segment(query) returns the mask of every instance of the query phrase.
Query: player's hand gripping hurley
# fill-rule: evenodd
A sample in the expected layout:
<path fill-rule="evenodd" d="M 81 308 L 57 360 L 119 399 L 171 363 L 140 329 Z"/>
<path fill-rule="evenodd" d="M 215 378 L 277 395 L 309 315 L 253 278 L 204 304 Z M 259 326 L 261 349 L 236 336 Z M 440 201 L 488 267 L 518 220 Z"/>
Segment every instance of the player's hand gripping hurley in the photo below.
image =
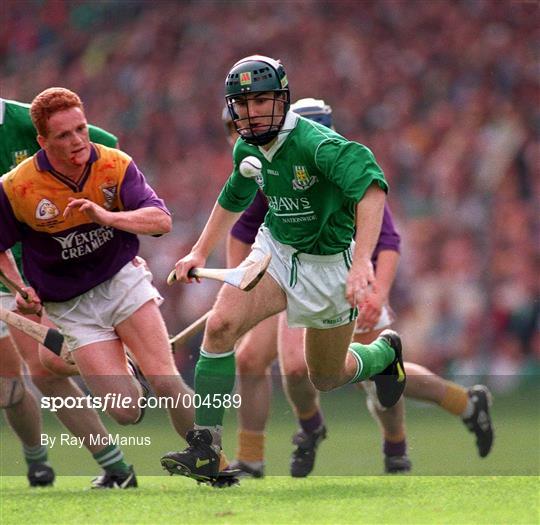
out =
<path fill-rule="evenodd" d="M 29 301 L 29 294 L 8 277 L 1 269 L 0 272 L 0 281 L 14 296 L 18 293 L 25 301 Z M 42 313 L 41 310 L 35 313 L 41 317 Z"/>
<path fill-rule="evenodd" d="M 249 291 L 260 281 L 267 269 L 271 259 L 271 255 L 268 255 L 259 261 L 252 262 L 248 264 L 234 268 L 226 269 L 194 268 L 190 269 L 188 273 L 188 277 L 205 278 L 221 281 L 237 288 L 243 291 Z M 172 270 L 168 276 L 167 283 L 171 286 L 176 280 L 176 270 Z"/>

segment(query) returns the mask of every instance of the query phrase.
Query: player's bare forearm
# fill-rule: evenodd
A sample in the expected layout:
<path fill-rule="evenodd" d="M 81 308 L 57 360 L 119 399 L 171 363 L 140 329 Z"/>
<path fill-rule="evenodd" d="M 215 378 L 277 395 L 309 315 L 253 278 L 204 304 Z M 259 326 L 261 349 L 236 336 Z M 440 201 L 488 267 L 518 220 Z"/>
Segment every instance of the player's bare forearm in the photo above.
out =
<path fill-rule="evenodd" d="M 205 258 L 211 253 L 220 240 L 225 237 L 237 219 L 240 214 L 225 209 L 217 202 L 216 202 L 209 218 L 202 233 L 192 249 L 192 252 L 196 252 L 200 254 Z"/>
<path fill-rule="evenodd" d="M 24 298 L 17 292 L 15 295 L 16 300 L 19 311 L 25 314 L 37 314 L 42 310 L 41 302 L 35 291 L 24 283 L 10 251 L 9 250 L 5 252 L 0 252 L 0 270 L 15 284 L 22 289 L 21 293 L 26 293 Z"/>
<path fill-rule="evenodd" d="M 375 276 L 378 292 L 381 296 L 387 299 L 394 281 L 400 256 L 399 252 L 389 249 L 380 251 L 377 258 L 377 268 L 376 266 Z"/>
<path fill-rule="evenodd" d="M 24 282 L 16 265 L 10 250 L 4 252 L 0 252 L 0 269 L 9 279 L 22 288 L 26 286 Z"/>
<path fill-rule="evenodd" d="M 138 235 L 160 235 L 170 232 L 172 225 L 171 217 L 166 212 L 159 208 L 155 207 L 144 207 L 136 210 L 122 211 L 116 211 L 112 212 L 107 210 L 96 203 L 86 199 L 76 199 L 70 198 L 67 206 L 64 212 L 64 218 L 73 213 L 84 213 L 91 221 L 104 226 L 109 226 Z"/>
<path fill-rule="evenodd" d="M 175 266 L 176 278 L 179 282 L 190 283 L 194 280 L 189 273 L 192 268 L 205 266 L 207 258 L 219 241 L 225 236 L 232 226 L 239 215 L 239 214 L 224 209 L 217 201 L 199 238 L 191 250 L 189 254 L 178 260 Z M 194 278 L 199 281 L 198 277 Z"/>
<path fill-rule="evenodd" d="M 172 228 L 172 221 L 170 215 L 161 209 L 154 207 L 147 207 L 129 211 L 110 212 L 111 218 L 109 225 L 117 229 L 140 235 L 162 235 L 170 232 Z"/>
<path fill-rule="evenodd" d="M 357 205 L 356 210 L 356 245 L 353 258 L 353 266 L 355 261 L 370 260 L 374 250 L 381 231 L 386 193 L 374 182 L 366 191 L 362 199 Z"/>
<path fill-rule="evenodd" d="M 346 281 L 346 297 L 350 305 L 354 307 L 363 302 L 369 285 L 375 286 L 375 279 L 371 257 L 380 233 L 383 217 L 385 194 L 378 186 L 372 184 L 367 190 L 362 199 L 357 205 L 356 212 L 356 244 L 351 267 Z"/>

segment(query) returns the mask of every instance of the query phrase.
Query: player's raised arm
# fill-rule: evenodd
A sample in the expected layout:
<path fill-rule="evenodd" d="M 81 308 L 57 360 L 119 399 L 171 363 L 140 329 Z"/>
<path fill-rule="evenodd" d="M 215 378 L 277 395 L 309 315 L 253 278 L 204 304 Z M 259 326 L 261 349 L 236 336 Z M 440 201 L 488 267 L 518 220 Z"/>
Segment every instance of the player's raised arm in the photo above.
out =
<path fill-rule="evenodd" d="M 161 235 L 170 232 L 172 225 L 171 217 L 162 209 L 155 207 L 146 207 L 135 210 L 123 211 L 109 211 L 98 204 L 86 199 L 70 199 L 70 200 L 64 212 L 64 218 L 76 210 L 87 215 L 89 219 L 98 224 L 105 226 L 109 226 L 138 235 Z"/>
<path fill-rule="evenodd" d="M 170 232 L 172 225 L 170 214 L 163 200 L 159 198 L 133 160 L 126 165 L 125 175 L 121 182 L 119 190 L 119 199 L 117 204 L 110 205 L 109 209 L 90 199 L 70 198 L 64 212 L 64 217 L 68 217 L 71 213 L 78 211 L 86 214 L 90 220 L 104 226 L 108 226 L 137 235 L 152 235 L 157 236 Z"/>
<path fill-rule="evenodd" d="M 190 253 L 178 261 L 175 266 L 177 280 L 184 283 L 192 282 L 192 278 L 188 276 L 188 271 L 195 267 L 204 267 L 207 258 L 220 240 L 225 237 L 230 229 L 237 219 L 240 214 L 224 209 L 217 201 L 199 238 L 193 247 Z"/>

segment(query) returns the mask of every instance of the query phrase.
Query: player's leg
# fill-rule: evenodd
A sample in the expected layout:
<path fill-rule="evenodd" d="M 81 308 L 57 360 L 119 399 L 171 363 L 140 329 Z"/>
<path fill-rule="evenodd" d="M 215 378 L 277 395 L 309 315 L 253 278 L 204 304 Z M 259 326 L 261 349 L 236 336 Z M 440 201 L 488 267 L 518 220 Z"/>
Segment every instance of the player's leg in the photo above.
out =
<path fill-rule="evenodd" d="M 28 479 L 31 486 L 47 486 L 53 484 L 55 477 L 54 471 L 48 462 L 48 452 L 46 447 L 41 444 L 42 425 L 41 414 L 36 398 L 30 390 L 26 387 L 22 373 L 23 362 L 15 348 L 4 323 L 0 323 L 0 353 L 0 406 L 4 411 L 8 423 L 22 443 L 25 460 L 28 466 Z"/>
<path fill-rule="evenodd" d="M 377 387 L 377 394 L 382 405 L 387 407 L 392 406 L 399 400 L 404 388 L 406 379 L 403 367 L 401 341 L 398 334 L 389 330 L 384 331 L 379 338 L 368 345 L 350 342 L 355 324 L 356 312 L 345 299 L 345 284 L 347 280 L 351 255 L 350 250 L 330 256 L 320 256 L 295 253 L 291 254 L 291 267 L 288 293 L 288 323 L 292 326 L 306 326 L 305 350 L 310 379 L 318 390 L 328 391 L 348 383 L 357 383 L 373 377 Z"/>
<path fill-rule="evenodd" d="M 159 293 L 151 283 L 152 276 L 145 266 L 134 260 L 128 263 L 110 279 L 69 301 L 45 304 L 49 317 L 62 331 L 74 359 L 87 385 L 94 396 L 106 402 L 107 412 L 120 424 L 135 424 L 141 419 L 145 404 L 141 397 L 149 392 L 142 375 L 129 363 L 124 347 L 124 342 L 151 380 L 157 395 L 181 397 L 185 393 L 191 393 L 188 389 L 182 390 L 183 384 L 171 355 L 166 329 L 156 302 L 160 299 Z M 191 411 L 180 402 L 180 407 L 173 410 L 174 422 L 180 434 L 185 434 L 191 422 Z M 140 401 L 123 405 L 113 401 L 113 395 L 118 400 L 129 398 Z M 188 411 L 186 418 L 181 416 Z"/>
<path fill-rule="evenodd" d="M 122 450 L 116 444 L 109 445 L 109 434 L 96 411 L 89 406 L 78 408 L 67 408 L 63 405 L 54 413 L 64 426 L 75 436 L 81 440 L 85 447 L 92 455 L 97 464 L 104 470 L 104 474 L 93 481 L 93 488 L 129 488 L 137 486 L 132 466 L 126 463 Z M 56 376 L 43 366 L 39 356 L 37 344 L 25 334 L 13 331 L 13 336 L 17 343 L 17 347 L 23 356 L 34 384 L 43 395 L 53 398 L 70 399 L 81 399 L 86 396 L 81 389 L 68 377 Z"/>
<path fill-rule="evenodd" d="M 137 400 L 145 394 L 140 385 L 130 373 L 124 347 L 119 338 L 106 341 L 99 341 L 81 346 L 72 352 L 72 356 L 80 371 L 81 376 L 93 396 L 101 401 L 106 407 L 105 411 L 119 424 L 125 425 L 137 423 L 143 414 L 137 403 L 131 403 L 124 407 L 116 401 L 127 398 Z"/>
<path fill-rule="evenodd" d="M 297 417 L 299 429 L 293 436 L 292 442 L 296 447 L 291 456 L 290 472 L 293 477 L 304 477 L 310 474 L 314 467 L 316 452 L 319 444 L 326 436 L 326 429 L 323 415 L 320 405 L 319 394 L 309 379 L 304 353 L 304 328 L 288 328 L 285 314 L 281 313 L 279 317 L 279 328 L 278 351 L 284 391 Z"/>
<path fill-rule="evenodd" d="M 402 373 L 401 358 L 401 344 L 396 333 L 386 329 L 377 340 L 369 344 L 350 343 L 355 324 L 354 321 L 335 328 L 327 329 L 307 328 L 305 341 L 306 359 L 311 381 L 318 390 L 329 391 L 347 383 L 357 383 L 372 377 L 376 380 L 379 375 L 386 373 L 391 381 L 385 382 L 386 393 L 391 395 L 382 398 L 378 388 L 378 397 L 384 405 L 392 406 L 398 401 L 401 394 L 404 381 L 400 377 Z M 403 383 L 394 387 L 393 383 Z"/>
<path fill-rule="evenodd" d="M 284 292 L 270 275 L 266 273 L 256 287 L 247 293 L 225 284 L 221 289 L 206 325 L 200 357 L 196 365 L 195 380 L 195 390 L 200 399 L 210 401 L 206 406 L 203 402 L 196 410 L 195 419 L 195 430 L 189 433 L 187 439 L 189 446 L 185 451 L 168 453 L 161 460 L 163 466 L 171 473 L 183 474 L 193 478 L 205 480 L 214 478 L 217 474 L 219 453 L 221 448 L 221 431 L 224 412 L 223 403 L 230 398 L 234 386 L 235 374 L 235 364 L 234 347 L 237 340 L 260 322 L 281 311 L 286 307 L 286 298 Z"/>
<path fill-rule="evenodd" d="M 42 365 L 54 374 L 58 376 L 70 377 L 79 375 L 79 371 L 75 364 L 66 362 L 62 357 L 58 356 L 42 345 L 39 345 L 39 357 Z"/>
<path fill-rule="evenodd" d="M 407 472 L 411 470 L 412 465 L 407 454 L 406 429 L 405 426 L 405 405 L 403 397 L 392 407 L 386 408 L 379 403 L 374 382 L 368 381 L 358 384 L 363 387 L 367 395 L 366 400 L 368 408 L 371 414 L 378 423 L 383 435 L 383 443 L 382 448 L 384 456 L 384 470 L 388 473 L 394 473 Z M 354 341 L 363 344 L 368 344 L 376 339 L 381 334 L 382 329 L 373 330 L 368 332 L 358 330 L 357 328 L 354 335 Z"/>
<path fill-rule="evenodd" d="M 175 403 L 180 398 L 181 402 L 166 406 L 176 432 L 184 438 L 189 430 L 193 427 L 194 414 L 193 403 L 193 392 L 186 384 L 177 369 L 170 349 L 166 327 L 156 302 L 152 299 L 144 304 L 126 319 L 116 326 L 116 331 L 125 345 L 127 345 L 150 384 L 157 397 L 175 399 Z"/>
<path fill-rule="evenodd" d="M 236 351 L 237 385 L 236 389 L 242 400 L 242 404 L 238 410 L 239 427 L 238 432 L 238 448 L 235 461 L 231 464 L 232 468 L 238 469 L 247 475 L 259 478 L 264 476 L 264 452 L 266 424 L 269 416 L 271 392 L 272 391 L 270 366 L 277 356 L 277 316 L 273 316 L 260 323 L 241 338 Z"/>
<path fill-rule="evenodd" d="M 490 414 L 491 394 L 485 385 L 477 385 L 468 389 L 451 381 L 446 380 L 420 365 L 405 361 L 405 366 L 409 380 L 405 389 L 405 396 L 411 398 L 435 403 L 448 412 L 461 418 L 468 430 L 475 434 L 478 452 L 481 457 L 487 456 L 491 449 L 494 437 L 493 428 Z"/>
<path fill-rule="evenodd" d="M 79 374 L 78 369 L 71 358 L 69 359 L 70 363 L 67 362 L 64 358 L 57 355 L 42 345 L 37 345 L 39 358 L 42 365 L 55 375 L 66 377 L 75 376 Z M 28 318 L 36 322 L 46 326 L 58 329 L 49 318 L 45 310 L 43 309 L 40 317 L 33 315 L 27 315 Z M 35 343 L 30 347 L 27 345 L 27 339 L 21 339 L 21 341 L 18 345 L 19 348 L 32 348 L 32 354 L 34 354 L 34 349 Z M 63 347 L 67 347 L 65 343 Z"/>

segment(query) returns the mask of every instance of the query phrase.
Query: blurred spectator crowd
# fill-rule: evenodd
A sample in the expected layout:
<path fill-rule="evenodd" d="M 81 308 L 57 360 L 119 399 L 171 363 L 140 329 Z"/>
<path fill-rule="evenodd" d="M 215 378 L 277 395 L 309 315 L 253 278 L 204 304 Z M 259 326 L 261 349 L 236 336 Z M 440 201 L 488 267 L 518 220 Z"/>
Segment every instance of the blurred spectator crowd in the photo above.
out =
<path fill-rule="evenodd" d="M 538 1 L 482 0 L 184 1 L 51 1 L 2 0 L 3 30 L 0 35 L 0 96 L 29 102 L 42 89 L 59 84 L 80 93 L 90 121 L 116 134 L 174 214 L 174 233 L 164 238 L 143 240 L 143 251 L 166 300 L 162 308 L 172 335 L 210 308 L 218 286 L 212 283 L 166 288 L 165 279 L 174 262 L 189 249 L 200 232 L 232 164 L 221 121 L 224 79 L 231 65 L 243 56 L 259 53 L 281 59 L 287 70 L 293 100 L 304 97 L 324 98 L 332 107 L 339 132 L 372 148 L 391 185 L 389 198 L 402 238 L 402 261 L 391 301 L 406 345 L 407 359 L 425 364 L 439 372 L 459 375 L 504 376 L 496 383 L 503 389 L 539 374 L 540 245 L 539 76 L 540 13 Z M 224 266 L 223 246 L 207 265 Z"/>

